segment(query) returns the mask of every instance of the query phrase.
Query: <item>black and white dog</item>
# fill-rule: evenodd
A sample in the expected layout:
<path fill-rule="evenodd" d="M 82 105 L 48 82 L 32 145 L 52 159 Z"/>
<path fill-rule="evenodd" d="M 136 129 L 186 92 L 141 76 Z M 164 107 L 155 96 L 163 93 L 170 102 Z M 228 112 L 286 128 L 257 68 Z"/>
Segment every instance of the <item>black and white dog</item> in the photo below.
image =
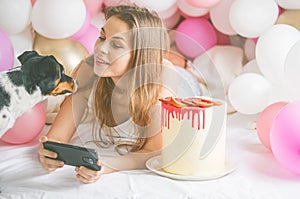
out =
<path fill-rule="evenodd" d="M 75 92 L 77 88 L 77 81 L 65 74 L 63 66 L 56 60 L 54 56 L 42 56 L 34 51 L 26 51 L 18 57 L 19 61 L 21 62 L 21 66 L 8 71 L 1 72 L 0 75 L 0 139 L 4 133 L 14 125 L 16 119 L 39 102 L 47 98 L 47 96 L 54 95 L 58 95 Z"/>

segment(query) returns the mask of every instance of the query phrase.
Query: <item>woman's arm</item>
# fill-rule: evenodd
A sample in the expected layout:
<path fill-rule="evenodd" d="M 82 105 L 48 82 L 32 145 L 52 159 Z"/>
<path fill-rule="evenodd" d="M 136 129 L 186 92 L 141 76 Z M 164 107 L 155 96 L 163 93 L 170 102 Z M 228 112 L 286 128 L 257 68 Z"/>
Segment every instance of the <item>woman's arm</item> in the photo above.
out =
<path fill-rule="evenodd" d="M 88 65 L 84 62 L 81 62 L 75 72 L 73 76 L 78 82 L 78 88 L 77 92 L 69 96 L 67 96 L 61 105 L 60 109 L 51 127 L 46 136 L 41 139 L 41 142 L 44 142 L 48 140 L 64 143 L 68 143 L 72 137 L 84 114 L 88 102 L 88 98 L 91 91 L 92 85 L 91 81 L 93 76 L 93 72 L 92 67 Z M 53 152 L 44 149 L 42 143 L 39 148 L 39 159 L 43 168 L 49 171 L 53 171 L 58 168 L 63 166 L 63 162 L 51 159 L 49 158 L 56 158 L 57 154 Z"/>

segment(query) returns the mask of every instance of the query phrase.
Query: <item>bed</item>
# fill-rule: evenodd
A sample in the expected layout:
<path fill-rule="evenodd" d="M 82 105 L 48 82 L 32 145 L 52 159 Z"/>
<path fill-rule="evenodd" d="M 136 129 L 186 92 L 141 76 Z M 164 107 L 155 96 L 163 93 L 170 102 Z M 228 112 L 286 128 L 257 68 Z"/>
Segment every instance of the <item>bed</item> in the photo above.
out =
<path fill-rule="evenodd" d="M 100 180 L 93 184 L 83 184 L 75 179 L 75 172 L 73 167 L 67 166 L 52 173 L 48 173 L 42 169 L 37 158 L 38 137 L 29 143 L 21 145 L 10 145 L 0 141 L 0 198 L 27 198 L 33 199 L 38 198 L 48 199 L 69 198 L 75 199 L 80 198 L 152 198 L 196 198 L 223 199 L 228 198 L 235 199 L 255 199 L 260 198 L 264 199 L 299 198 L 300 190 L 300 176 L 296 176 L 285 169 L 278 163 L 270 151 L 261 144 L 255 132 L 251 127 L 258 115 L 247 116 L 237 113 L 228 115 L 227 128 L 227 146 L 226 150 L 227 158 L 236 168 L 227 175 L 216 179 L 208 180 L 177 180 L 159 175 L 147 169 L 118 172 L 102 176 Z M 47 132 L 49 126 L 45 126 L 41 135 Z M 77 144 L 78 140 L 73 139 L 72 143 Z M 83 125 L 81 128 L 88 128 Z"/>

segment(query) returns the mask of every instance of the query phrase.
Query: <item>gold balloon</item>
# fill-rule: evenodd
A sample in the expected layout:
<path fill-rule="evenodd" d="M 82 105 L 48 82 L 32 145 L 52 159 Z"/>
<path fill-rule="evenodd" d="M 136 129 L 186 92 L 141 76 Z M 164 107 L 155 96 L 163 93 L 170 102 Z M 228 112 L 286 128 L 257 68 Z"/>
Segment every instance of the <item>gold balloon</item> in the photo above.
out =
<path fill-rule="evenodd" d="M 37 51 L 39 54 L 44 55 L 52 55 L 64 66 L 65 72 L 66 74 L 71 75 L 71 74 L 75 67 L 79 64 L 82 59 L 86 58 L 89 54 L 87 50 L 79 41 L 73 40 L 69 38 L 63 39 L 50 39 L 42 36 L 37 33 L 35 33 L 35 37 L 33 43 L 33 50 Z"/>
<path fill-rule="evenodd" d="M 300 31 L 300 10 L 285 10 L 278 18 L 276 24 L 285 24 L 290 25 L 294 27 Z"/>

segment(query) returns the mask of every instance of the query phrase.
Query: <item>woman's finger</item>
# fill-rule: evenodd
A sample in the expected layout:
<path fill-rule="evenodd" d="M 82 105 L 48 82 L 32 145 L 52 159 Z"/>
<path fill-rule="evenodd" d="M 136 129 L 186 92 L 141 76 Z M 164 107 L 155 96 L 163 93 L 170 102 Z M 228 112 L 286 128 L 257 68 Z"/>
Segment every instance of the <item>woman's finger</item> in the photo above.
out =
<path fill-rule="evenodd" d="M 42 136 L 39 138 L 39 142 L 41 142 L 39 143 L 46 142 L 48 141 L 48 137 L 46 136 Z"/>
<path fill-rule="evenodd" d="M 95 180 L 99 179 L 100 175 L 100 171 L 97 171 L 89 169 L 83 166 L 79 167 L 76 167 L 75 170 L 76 171 L 78 175 L 82 176 L 81 177 L 80 179 L 84 178 L 87 182 L 93 181 L 97 181 Z"/>

